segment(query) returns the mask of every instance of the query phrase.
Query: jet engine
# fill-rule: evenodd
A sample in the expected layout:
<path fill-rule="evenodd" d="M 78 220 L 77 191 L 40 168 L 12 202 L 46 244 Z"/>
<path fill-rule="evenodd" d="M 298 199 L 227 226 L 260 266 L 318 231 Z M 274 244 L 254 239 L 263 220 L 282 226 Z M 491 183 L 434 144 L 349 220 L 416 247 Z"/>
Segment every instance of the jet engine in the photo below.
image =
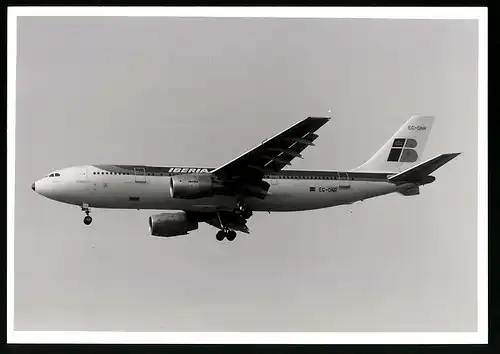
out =
<path fill-rule="evenodd" d="M 198 222 L 195 220 L 191 220 L 185 212 L 176 212 L 172 213 L 165 213 L 149 216 L 149 231 L 152 236 L 169 237 L 173 236 L 186 235 L 190 231 L 198 229 Z"/>
<path fill-rule="evenodd" d="M 180 175 L 172 176 L 170 180 L 170 194 L 172 198 L 187 199 L 194 199 L 213 196 L 218 191 L 222 191 L 222 185 L 216 181 L 212 175 L 208 174 L 198 175 L 200 174 L 186 174 Z"/>

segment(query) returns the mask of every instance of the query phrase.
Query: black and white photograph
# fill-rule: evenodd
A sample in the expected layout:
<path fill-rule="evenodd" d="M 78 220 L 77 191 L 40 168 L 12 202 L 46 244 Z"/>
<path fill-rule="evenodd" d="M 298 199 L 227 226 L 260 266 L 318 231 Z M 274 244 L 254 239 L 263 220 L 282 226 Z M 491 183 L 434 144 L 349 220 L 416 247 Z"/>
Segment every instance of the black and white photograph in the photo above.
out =
<path fill-rule="evenodd" d="M 14 28 L 14 53 L 9 52 L 9 95 L 15 98 L 9 112 L 9 161 L 16 174 L 9 187 L 11 211 L 8 247 L 11 338 L 20 338 L 24 332 L 121 333 L 125 337 L 146 332 L 174 343 L 175 333 L 184 333 L 183 342 L 259 342 L 257 334 L 283 334 L 279 342 L 300 342 L 300 336 L 332 334 L 321 341 L 343 342 L 341 333 L 376 334 L 447 333 L 457 342 L 464 338 L 484 338 L 486 285 L 478 275 L 487 260 L 485 228 L 479 187 L 484 182 L 485 130 L 486 109 L 481 101 L 480 17 L 423 18 L 347 16 L 322 16 L 280 16 L 277 8 L 261 15 L 213 15 L 213 11 L 175 16 L 166 7 L 156 15 L 99 15 L 43 11 L 42 15 L 18 13 L 8 21 Z M 238 341 L 235 335 L 250 336 Z"/>

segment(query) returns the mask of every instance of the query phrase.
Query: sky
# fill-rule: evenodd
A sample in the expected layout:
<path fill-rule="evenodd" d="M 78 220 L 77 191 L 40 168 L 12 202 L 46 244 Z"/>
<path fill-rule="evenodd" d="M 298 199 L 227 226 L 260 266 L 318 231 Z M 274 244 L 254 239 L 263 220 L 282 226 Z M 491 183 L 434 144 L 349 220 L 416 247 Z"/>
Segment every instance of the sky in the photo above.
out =
<path fill-rule="evenodd" d="M 18 19 L 17 45 L 14 330 L 308 332 L 371 331 L 477 331 L 477 35 L 477 20 L 273 19 L 185 18 L 26 17 Z M 413 113 L 437 116 L 423 155 L 424 160 L 445 152 L 463 152 L 460 156 L 434 173 L 437 181 L 422 188 L 419 196 L 388 195 L 347 206 L 296 213 L 256 213 L 249 221 L 250 235 L 241 234 L 232 242 L 217 242 L 214 228 L 204 224 L 189 236 L 156 239 L 148 234 L 148 216 L 161 211 L 92 209 L 93 225 L 85 226 L 80 208 L 46 199 L 30 190 L 31 183 L 58 168 L 88 164 L 143 164 L 148 165 L 217 167 L 307 116 L 332 116 L 332 120 L 318 131 L 319 138 L 290 169 L 351 169 L 367 160 Z"/>

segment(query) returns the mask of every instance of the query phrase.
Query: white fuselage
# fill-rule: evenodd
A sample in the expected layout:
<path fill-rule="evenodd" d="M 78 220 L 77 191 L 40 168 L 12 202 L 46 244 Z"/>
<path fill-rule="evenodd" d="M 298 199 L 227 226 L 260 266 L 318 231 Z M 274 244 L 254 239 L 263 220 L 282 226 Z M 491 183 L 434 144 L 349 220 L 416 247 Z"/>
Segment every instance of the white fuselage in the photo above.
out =
<path fill-rule="evenodd" d="M 48 198 L 65 203 L 96 208 L 137 209 L 154 209 L 198 211 L 232 210 L 237 206 L 236 197 L 222 196 L 194 199 L 179 199 L 171 197 L 169 188 L 171 175 L 164 173 L 147 173 L 147 168 L 139 173 L 111 172 L 96 165 L 84 165 L 57 170 L 58 176 L 45 177 L 35 182 L 32 187 L 40 194 Z M 346 178 L 323 178 L 313 175 L 318 171 L 311 171 L 312 178 L 307 176 L 307 171 L 300 171 L 302 175 L 285 177 L 278 175 L 263 179 L 271 185 L 267 196 L 263 199 L 252 197 L 245 200 L 246 204 L 254 211 L 295 211 L 316 209 L 351 203 L 369 198 L 398 191 L 398 186 L 384 179 L 350 179 L 346 172 Z"/>

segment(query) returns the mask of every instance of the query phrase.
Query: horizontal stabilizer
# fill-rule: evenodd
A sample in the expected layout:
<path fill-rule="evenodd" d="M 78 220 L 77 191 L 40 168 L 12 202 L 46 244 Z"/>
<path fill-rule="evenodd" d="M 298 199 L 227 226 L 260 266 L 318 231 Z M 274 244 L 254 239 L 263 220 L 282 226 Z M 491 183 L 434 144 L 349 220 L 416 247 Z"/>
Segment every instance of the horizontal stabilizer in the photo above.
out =
<path fill-rule="evenodd" d="M 461 153 L 449 153 L 439 155 L 431 159 L 421 163 L 415 166 L 393 176 L 389 177 L 389 180 L 395 182 L 418 182 L 423 180 L 430 174 L 445 164 L 453 159 Z"/>

